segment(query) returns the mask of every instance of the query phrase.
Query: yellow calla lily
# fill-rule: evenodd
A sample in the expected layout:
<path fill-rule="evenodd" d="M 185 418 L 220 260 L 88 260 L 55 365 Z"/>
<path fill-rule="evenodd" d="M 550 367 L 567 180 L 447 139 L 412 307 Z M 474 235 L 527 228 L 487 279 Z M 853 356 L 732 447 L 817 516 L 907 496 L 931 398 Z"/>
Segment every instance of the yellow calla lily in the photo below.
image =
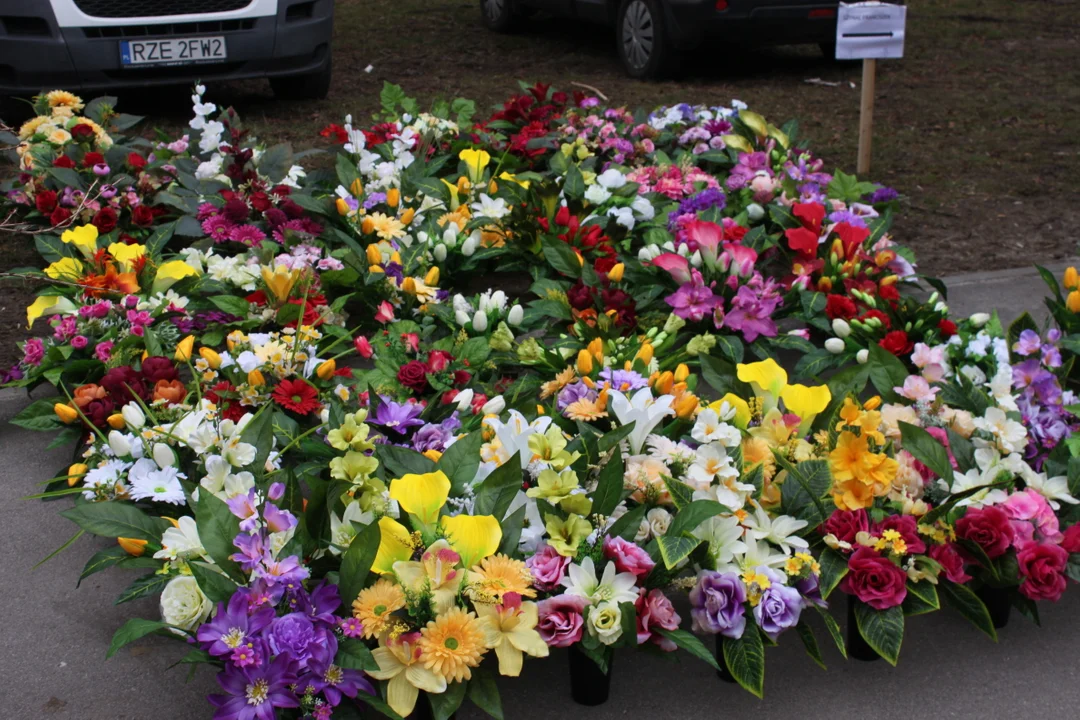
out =
<path fill-rule="evenodd" d="M 451 484 L 447 476 L 441 471 L 422 474 L 407 474 L 391 482 L 389 491 L 391 499 L 397 501 L 403 510 L 414 516 L 425 525 L 432 525 L 438 518 L 439 512 L 448 499 Z"/>
<path fill-rule="evenodd" d="M 131 264 L 140 257 L 145 256 L 146 249 L 145 245 L 136 244 L 128 245 L 124 243 L 111 243 L 108 248 L 109 254 L 120 264 L 124 271 L 130 270 Z"/>
<path fill-rule="evenodd" d="M 787 383 L 788 376 L 785 370 L 770 357 L 763 361 L 747 364 L 737 364 L 737 375 L 739 380 L 751 384 L 757 397 L 766 396 L 766 409 L 773 406 L 776 402 Z"/>
<path fill-rule="evenodd" d="M 385 516 L 379 519 L 380 543 L 375 559 L 372 564 L 372 569 L 383 575 L 392 574 L 394 564 L 398 562 L 407 561 L 412 557 L 413 551 L 410 532 L 407 528 L 389 516 Z"/>
<path fill-rule="evenodd" d="M 708 406 L 717 413 L 725 402 L 736 411 L 733 423 L 736 427 L 745 430 L 747 427 L 751 418 L 751 412 L 748 404 L 746 401 L 732 393 L 728 393 L 719 400 L 715 401 Z"/>
<path fill-rule="evenodd" d="M 198 271 L 190 265 L 183 261 L 179 260 L 174 260 L 163 264 L 159 266 L 152 286 L 152 293 L 156 294 L 165 292 L 175 283 L 184 278 L 198 275 Z"/>
<path fill-rule="evenodd" d="M 798 433 L 803 436 L 807 433 L 817 414 L 825 410 L 831 400 L 831 393 L 827 385 L 823 385 L 810 387 L 799 384 L 789 385 L 783 389 L 781 396 L 788 412 L 798 415 L 801 420 Z"/>
<path fill-rule="evenodd" d="M 463 567 L 470 568 L 497 551 L 502 538 L 502 531 L 498 521 L 494 516 L 488 515 L 478 516 L 458 515 L 456 516 L 444 516 L 441 520 L 441 524 L 453 548 L 461 557 Z"/>
<path fill-rule="evenodd" d="M 510 173 L 505 171 L 499 175 L 499 179 L 506 180 L 517 184 L 527 191 L 530 185 L 530 181 L 524 181 L 517 179 L 516 175 Z"/>
<path fill-rule="evenodd" d="M 54 279 L 77 278 L 82 276 L 84 267 L 82 262 L 76 258 L 64 257 L 47 266 L 44 271 L 47 276 Z"/>
<path fill-rule="evenodd" d="M 474 184 L 479 183 L 484 169 L 490 162 L 490 154 L 484 150 L 470 149 L 462 150 L 459 154 L 459 159 L 463 161 L 467 166 L 470 180 Z"/>
<path fill-rule="evenodd" d="M 92 258 L 97 249 L 97 240 L 99 233 L 97 227 L 91 224 L 87 224 L 79 227 L 69 229 L 64 231 L 61 236 L 61 240 L 66 244 L 74 244 L 86 258 Z"/>
<path fill-rule="evenodd" d="M 450 194 L 450 207 L 451 211 L 456 211 L 460 204 L 458 185 L 451 183 L 445 179 L 441 181 L 449 188 Z"/>
<path fill-rule="evenodd" d="M 39 296 L 35 300 L 27 309 L 27 316 L 28 328 L 32 326 L 36 319 L 46 315 L 67 314 L 76 312 L 77 308 L 68 298 L 61 296 Z"/>

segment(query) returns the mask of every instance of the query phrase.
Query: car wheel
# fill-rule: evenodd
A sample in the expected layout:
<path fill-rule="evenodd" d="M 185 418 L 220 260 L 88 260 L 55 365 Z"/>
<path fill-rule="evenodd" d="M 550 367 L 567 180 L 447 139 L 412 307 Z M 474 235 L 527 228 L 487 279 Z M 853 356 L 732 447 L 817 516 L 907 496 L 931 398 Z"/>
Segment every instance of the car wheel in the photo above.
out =
<path fill-rule="evenodd" d="M 643 79 L 657 79 L 663 76 L 669 65 L 671 51 L 666 35 L 662 8 L 657 0 L 623 0 L 618 12 L 616 30 L 620 59 L 626 71 L 631 77 Z"/>
<path fill-rule="evenodd" d="M 332 59 L 328 57 L 324 68 L 316 72 L 303 75 L 270 78 L 270 84 L 276 98 L 284 101 L 318 100 L 326 98 L 331 85 L 332 71 Z"/>
<path fill-rule="evenodd" d="M 521 17 L 516 8 L 513 0 L 479 0 L 482 20 L 485 26 L 491 30 L 504 33 L 510 32 L 518 28 Z"/>

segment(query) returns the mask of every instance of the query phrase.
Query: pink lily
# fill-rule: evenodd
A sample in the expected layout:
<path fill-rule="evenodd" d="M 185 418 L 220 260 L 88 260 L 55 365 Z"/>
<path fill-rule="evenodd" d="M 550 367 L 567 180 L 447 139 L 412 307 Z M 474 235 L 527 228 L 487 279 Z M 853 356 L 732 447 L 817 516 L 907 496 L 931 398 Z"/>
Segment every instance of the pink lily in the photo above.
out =
<path fill-rule="evenodd" d="M 652 265 L 660 268 L 670 273 L 677 283 L 683 284 L 691 281 L 690 267 L 688 259 L 675 253 L 663 253 L 651 261 Z"/>

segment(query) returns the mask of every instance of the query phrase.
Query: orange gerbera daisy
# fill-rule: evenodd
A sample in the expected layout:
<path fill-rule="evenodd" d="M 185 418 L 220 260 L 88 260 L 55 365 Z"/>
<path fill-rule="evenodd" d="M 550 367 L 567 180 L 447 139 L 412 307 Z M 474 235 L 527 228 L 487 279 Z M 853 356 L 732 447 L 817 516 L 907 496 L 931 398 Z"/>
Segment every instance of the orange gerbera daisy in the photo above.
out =
<path fill-rule="evenodd" d="M 495 602 L 502 603 L 505 593 L 515 593 L 523 597 L 534 598 L 536 594 L 532 586 L 533 578 L 525 563 L 502 554 L 498 554 L 486 558 L 469 572 L 469 581 L 482 596 L 494 598 Z"/>
<path fill-rule="evenodd" d="M 450 682 L 458 682 L 471 679 L 471 669 L 479 665 L 486 648 L 484 629 L 474 614 L 454 607 L 427 624 L 421 631 L 422 636 L 418 644 L 421 651 L 421 660 L 426 668 Z"/>

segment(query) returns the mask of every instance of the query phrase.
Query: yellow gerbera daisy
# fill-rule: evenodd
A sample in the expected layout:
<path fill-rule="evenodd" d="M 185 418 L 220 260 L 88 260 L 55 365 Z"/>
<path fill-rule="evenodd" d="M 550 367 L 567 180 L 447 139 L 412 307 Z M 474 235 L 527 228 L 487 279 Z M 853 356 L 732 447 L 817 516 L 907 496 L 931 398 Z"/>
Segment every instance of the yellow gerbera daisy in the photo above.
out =
<path fill-rule="evenodd" d="M 574 367 L 568 367 L 557 374 L 554 380 L 543 383 L 540 395 L 541 399 L 545 399 L 557 393 L 576 378 L 576 371 Z"/>
<path fill-rule="evenodd" d="M 378 637 L 386 630 L 393 621 L 391 614 L 405 606 L 405 597 L 401 588 L 397 585 L 384 579 L 379 579 L 374 585 L 361 591 L 353 604 L 353 616 L 362 622 L 364 638 Z"/>
<path fill-rule="evenodd" d="M 430 622 L 422 629 L 419 644 L 423 665 L 448 682 L 458 682 L 471 679 L 471 667 L 477 667 L 487 649 L 484 629 L 473 613 L 455 607 Z"/>
<path fill-rule="evenodd" d="M 83 109 L 84 105 L 82 99 L 72 93 L 61 90 L 54 90 L 46 94 L 46 99 L 50 108 L 63 107 L 68 107 L 75 111 Z"/>
<path fill-rule="evenodd" d="M 367 217 L 371 222 L 372 231 L 376 233 L 379 238 L 388 241 L 402 237 L 405 233 L 403 223 L 395 217 L 392 217 L 380 212 L 376 212 Z"/>
<path fill-rule="evenodd" d="M 37 116 L 27 121 L 21 126 L 18 134 L 20 139 L 24 140 L 34 135 L 40 126 L 51 123 L 53 118 L 45 116 Z"/>
<path fill-rule="evenodd" d="M 498 554 L 486 558 L 470 571 L 469 577 L 470 583 L 483 595 L 493 597 L 495 602 L 502 603 L 505 593 L 515 593 L 521 596 L 531 598 L 536 595 L 532 585 L 533 578 L 525 563 L 502 554 Z"/>

